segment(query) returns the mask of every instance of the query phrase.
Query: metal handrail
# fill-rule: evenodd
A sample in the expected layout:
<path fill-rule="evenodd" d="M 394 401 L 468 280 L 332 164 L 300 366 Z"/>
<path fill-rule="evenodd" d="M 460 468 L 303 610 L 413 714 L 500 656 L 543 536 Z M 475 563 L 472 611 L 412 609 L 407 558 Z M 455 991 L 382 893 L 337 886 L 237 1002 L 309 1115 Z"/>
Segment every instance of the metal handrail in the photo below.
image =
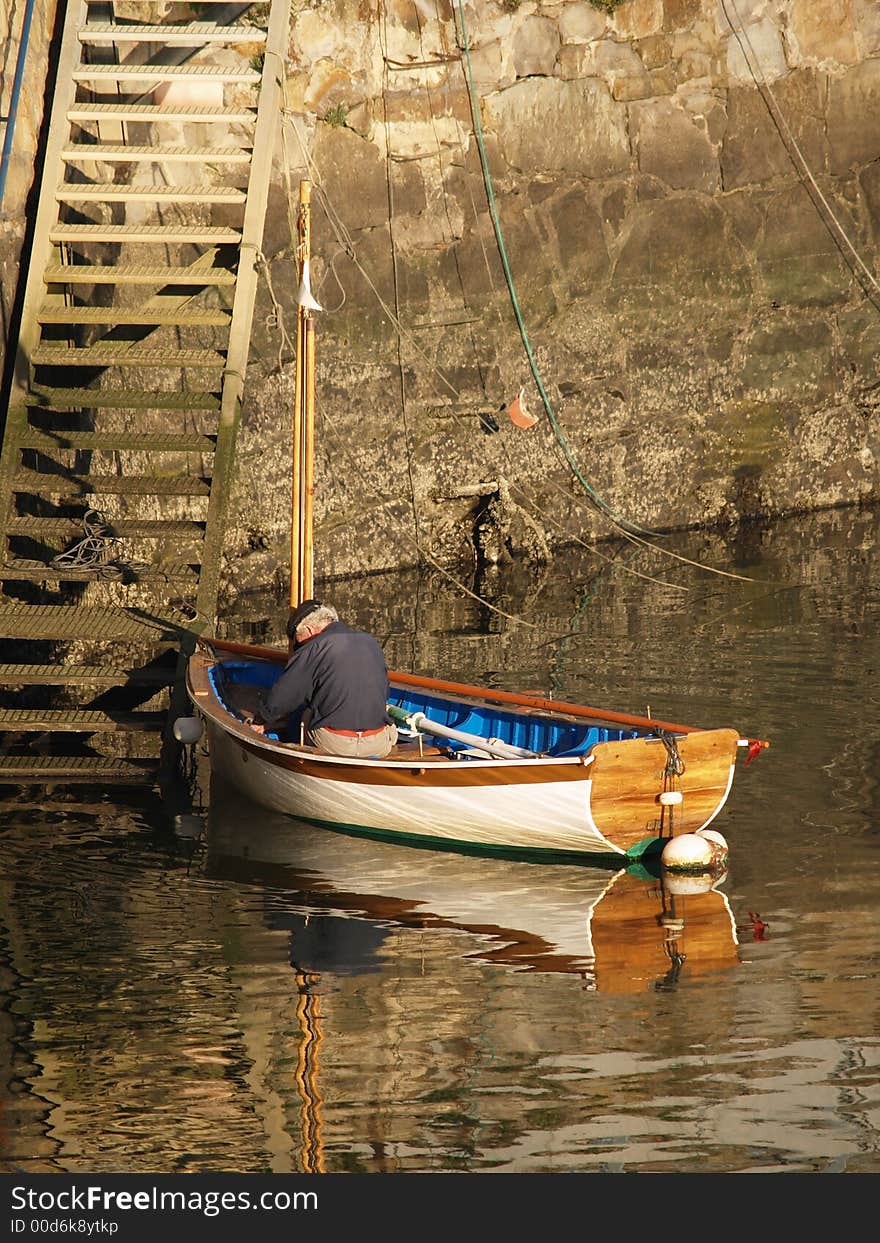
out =
<path fill-rule="evenodd" d="M 6 119 L 6 128 L 2 153 L 0 157 L 0 211 L 2 207 L 12 147 L 17 112 L 21 91 L 35 0 L 27 0 L 10 102 L 9 113 Z"/>

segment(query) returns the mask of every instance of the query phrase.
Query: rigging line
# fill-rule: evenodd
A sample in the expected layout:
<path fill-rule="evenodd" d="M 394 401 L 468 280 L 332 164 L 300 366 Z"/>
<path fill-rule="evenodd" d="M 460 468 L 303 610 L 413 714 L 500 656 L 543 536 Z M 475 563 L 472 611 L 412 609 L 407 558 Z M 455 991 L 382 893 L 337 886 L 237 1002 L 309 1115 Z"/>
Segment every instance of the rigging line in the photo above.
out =
<path fill-rule="evenodd" d="M 392 137 L 388 111 L 388 66 L 385 62 L 382 81 L 382 98 L 387 158 L 385 162 L 386 189 L 388 209 L 388 227 L 391 258 L 393 291 L 395 310 L 395 322 L 400 325 L 400 312 L 398 260 L 394 231 L 394 197 L 392 176 L 391 147 Z M 406 381 L 403 354 L 403 337 L 398 327 L 396 345 L 398 378 L 408 480 L 409 480 L 413 524 L 416 540 L 420 542 L 420 526 L 412 461 L 411 439 L 408 416 Z M 383 56 L 387 51 L 387 7 L 379 0 L 379 19 L 380 39 L 384 41 Z"/>
<path fill-rule="evenodd" d="M 478 102 L 475 90 L 469 43 L 463 8 L 463 0 L 457 0 L 457 4 L 464 54 L 463 66 L 465 70 L 471 111 L 492 223 L 517 325 L 533 376 L 545 410 L 560 446 L 571 469 L 594 504 L 613 521 L 625 529 L 638 532 L 644 535 L 659 535 L 654 531 L 648 530 L 616 514 L 595 491 L 582 474 L 559 424 L 547 394 L 533 353 L 517 296 L 504 243 L 485 146 Z"/>
<path fill-rule="evenodd" d="M 797 141 L 778 103 L 761 66 L 760 59 L 744 25 L 735 0 L 729 0 L 739 24 L 739 30 L 731 18 L 727 8 L 727 0 L 721 0 L 726 19 L 743 53 L 744 59 L 798 172 L 807 178 L 815 195 L 819 199 L 827 214 L 823 220 L 836 242 L 849 252 L 861 273 L 876 292 L 880 294 L 880 284 L 858 253 L 817 182 Z M 869 290 L 865 291 L 872 302 Z"/>
<path fill-rule="evenodd" d="M 277 357 L 277 371 L 281 372 L 283 364 L 283 353 L 286 346 L 291 355 L 295 350 L 295 342 L 291 340 L 286 328 L 281 305 L 275 292 L 269 265 L 261 249 L 257 249 L 255 261 L 257 268 L 265 280 L 268 294 L 272 304 L 272 311 L 266 318 L 267 327 L 277 327 L 279 338 Z"/>
<path fill-rule="evenodd" d="M 309 170 L 327 220 L 338 242 L 367 284 L 385 314 L 398 332 L 406 339 L 425 362 L 430 372 L 436 376 L 454 398 L 460 398 L 460 392 L 446 377 L 420 345 L 417 340 L 402 324 L 384 298 L 367 270 L 361 263 L 347 230 L 335 210 L 324 186 L 314 160 L 306 148 L 302 136 L 294 122 L 293 127 L 303 152 L 306 166 Z"/>

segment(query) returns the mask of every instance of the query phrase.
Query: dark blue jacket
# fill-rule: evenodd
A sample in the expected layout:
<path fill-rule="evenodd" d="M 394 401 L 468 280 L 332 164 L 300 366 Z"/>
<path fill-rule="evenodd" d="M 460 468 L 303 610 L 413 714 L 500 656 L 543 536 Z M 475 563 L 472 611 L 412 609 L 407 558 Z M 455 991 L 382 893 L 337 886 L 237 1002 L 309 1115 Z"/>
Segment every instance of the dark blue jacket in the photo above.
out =
<path fill-rule="evenodd" d="M 388 674 L 383 652 L 375 638 L 366 632 L 354 630 L 338 620 L 298 646 L 274 685 L 263 697 L 258 718 L 268 725 L 278 722 L 305 707 L 312 710 L 308 728 L 324 726 L 337 729 L 358 730 L 378 729 L 387 723 Z"/>

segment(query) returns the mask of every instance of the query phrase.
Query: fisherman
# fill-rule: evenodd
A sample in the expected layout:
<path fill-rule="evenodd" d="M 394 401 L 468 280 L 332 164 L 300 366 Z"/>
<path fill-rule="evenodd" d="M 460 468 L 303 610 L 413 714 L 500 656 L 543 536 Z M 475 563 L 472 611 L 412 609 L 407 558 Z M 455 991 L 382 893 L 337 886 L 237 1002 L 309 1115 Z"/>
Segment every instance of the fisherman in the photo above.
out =
<path fill-rule="evenodd" d="M 297 606 L 288 617 L 287 634 L 292 645 L 290 659 L 275 683 L 262 698 L 250 727 L 262 735 L 290 716 L 304 726 L 306 741 L 322 751 L 339 757 L 384 758 L 397 742 L 397 729 L 387 721 L 388 674 L 383 652 L 373 635 L 353 629 L 340 621 L 335 607 L 310 598 Z"/>

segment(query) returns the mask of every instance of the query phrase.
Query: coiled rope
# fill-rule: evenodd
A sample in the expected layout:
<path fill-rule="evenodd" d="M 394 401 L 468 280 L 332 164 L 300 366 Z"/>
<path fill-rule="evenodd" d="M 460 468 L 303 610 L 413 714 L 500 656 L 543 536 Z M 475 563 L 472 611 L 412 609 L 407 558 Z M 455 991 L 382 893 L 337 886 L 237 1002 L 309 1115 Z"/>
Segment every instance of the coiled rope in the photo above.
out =
<path fill-rule="evenodd" d="M 85 535 L 73 547 L 53 557 L 50 564 L 53 569 L 64 571 L 72 571 L 97 578 L 121 580 L 127 575 L 147 568 L 146 563 L 125 562 L 118 558 L 111 558 L 111 553 L 121 542 L 103 513 L 96 509 L 88 509 L 81 520 Z"/>

